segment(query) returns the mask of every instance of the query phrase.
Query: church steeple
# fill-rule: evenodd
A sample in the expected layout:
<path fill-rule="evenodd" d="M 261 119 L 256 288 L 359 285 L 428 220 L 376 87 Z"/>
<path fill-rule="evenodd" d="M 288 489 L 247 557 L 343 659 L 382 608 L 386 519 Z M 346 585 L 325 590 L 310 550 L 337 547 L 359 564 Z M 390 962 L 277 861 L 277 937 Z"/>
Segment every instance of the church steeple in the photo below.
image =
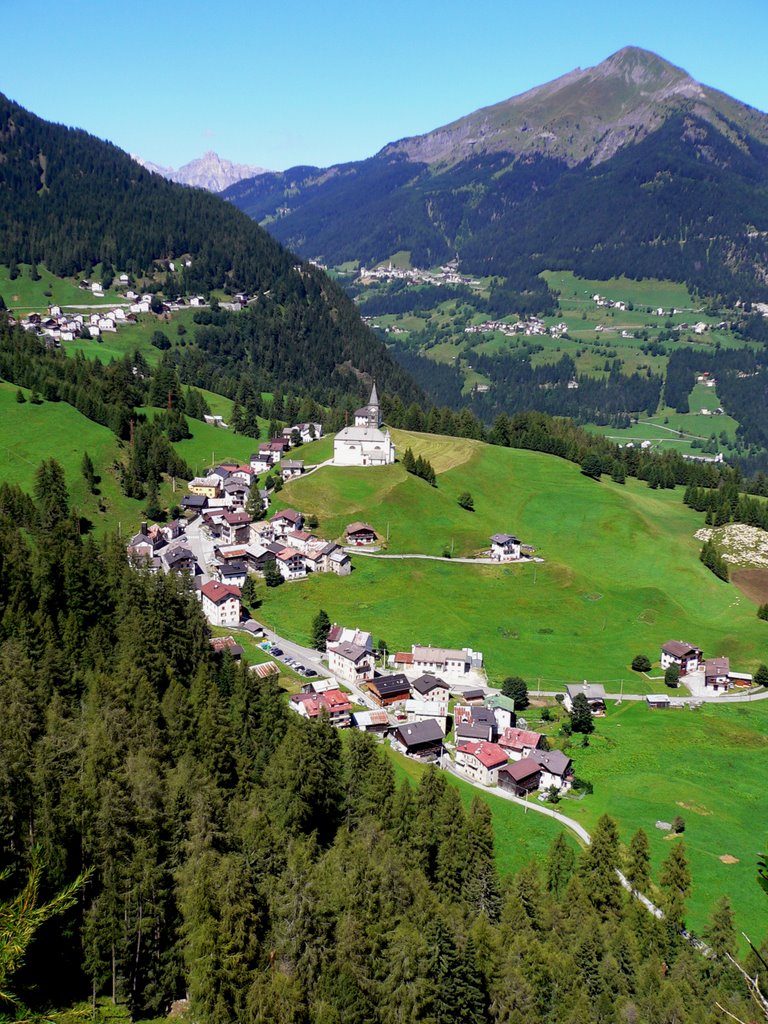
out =
<path fill-rule="evenodd" d="M 379 402 L 376 385 L 374 380 L 368 406 L 379 408 Z"/>

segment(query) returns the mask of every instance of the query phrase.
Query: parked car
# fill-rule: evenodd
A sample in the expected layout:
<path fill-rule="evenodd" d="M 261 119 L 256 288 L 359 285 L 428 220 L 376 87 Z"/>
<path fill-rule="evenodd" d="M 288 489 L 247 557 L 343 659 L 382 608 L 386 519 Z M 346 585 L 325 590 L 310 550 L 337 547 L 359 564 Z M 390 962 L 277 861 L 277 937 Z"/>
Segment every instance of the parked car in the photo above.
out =
<path fill-rule="evenodd" d="M 282 656 L 284 652 L 278 647 L 272 647 L 270 652 L 273 656 L 278 657 Z"/>

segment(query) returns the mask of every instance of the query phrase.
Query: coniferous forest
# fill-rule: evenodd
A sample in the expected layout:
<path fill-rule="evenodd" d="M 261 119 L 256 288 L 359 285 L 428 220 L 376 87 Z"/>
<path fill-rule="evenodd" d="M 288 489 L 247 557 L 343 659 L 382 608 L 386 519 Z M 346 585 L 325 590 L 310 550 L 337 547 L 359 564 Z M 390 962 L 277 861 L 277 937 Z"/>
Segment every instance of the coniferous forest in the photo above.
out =
<path fill-rule="evenodd" d="M 612 819 L 602 818 L 586 852 L 558 836 L 545 860 L 502 878 L 495 863 L 490 809 L 480 798 L 465 812 L 456 789 L 433 767 L 415 785 L 395 783 L 392 765 L 371 736 L 289 716 L 280 688 L 211 653 L 204 619 L 183 575 L 154 575 L 128 567 L 121 544 L 80 538 L 60 467 L 52 460 L 39 467 L 33 501 L 12 486 L 0 488 L 0 759 L 1 901 L 10 899 L 34 869 L 40 872 L 39 900 L 45 901 L 84 874 L 77 902 L 45 924 L 9 985 L 22 1013 L 104 997 L 125 1005 L 134 1019 L 165 1015 L 172 1000 L 189 996 L 193 1018 L 207 1024 L 294 1022 L 414 1022 L 714 1022 L 722 1019 L 718 1004 L 749 1020 L 749 997 L 727 954 L 737 952 L 735 923 L 726 899 L 714 907 L 704 956 L 681 932 L 691 882 L 682 841 L 673 845 L 656 883 L 665 918 L 659 921 L 620 887 L 616 867 L 641 891 L 652 883 L 646 840 L 640 832 L 623 851 Z M 766 971 L 753 954 L 750 968 Z"/>

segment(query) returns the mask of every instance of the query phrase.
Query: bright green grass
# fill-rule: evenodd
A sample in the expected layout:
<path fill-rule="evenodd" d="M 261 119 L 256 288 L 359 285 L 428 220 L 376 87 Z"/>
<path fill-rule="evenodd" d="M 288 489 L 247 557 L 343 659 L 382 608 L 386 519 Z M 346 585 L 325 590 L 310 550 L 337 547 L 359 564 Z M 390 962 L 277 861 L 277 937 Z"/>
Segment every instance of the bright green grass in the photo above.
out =
<path fill-rule="evenodd" d="M 121 529 L 123 536 L 135 533 L 143 516 L 142 503 L 123 495 L 113 465 L 122 456 L 119 442 L 110 430 L 87 419 L 67 403 L 18 404 L 15 398 L 17 387 L 0 382 L 0 480 L 17 483 L 27 492 L 33 492 L 35 471 L 44 459 L 55 457 L 62 464 L 71 496 L 72 507 L 92 521 L 97 532 Z M 82 458 L 87 450 L 101 479 L 98 497 L 89 493 L 81 472 Z M 170 488 L 166 486 L 161 493 L 165 501 L 171 502 Z M 104 503 L 105 511 L 99 511 L 99 500 Z"/>
<path fill-rule="evenodd" d="M 764 633 L 749 600 L 702 568 L 694 535 L 702 517 L 683 506 L 678 491 L 653 491 L 634 480 L 623 486 L 586 479 L 573 464 L 537 453 L 502 449 L 460 439 L 394 432 L 400 452 L 408 444 L 432 461 L 439 476 L 437 489 L 405 473 L 401 465 L 369 469 L 328 467 L 282 490 L 279 501 L 318 515 L 322 537 L 339 537 L 348 522 L 363 518 L 389 539 L 388 551 L 439 554 L 452 545 L 456 556 L 482 550 L 493 532 L 513 532 L 535 547 L 546 562 L 500 567 L 417 561 L 387 561 L 354 557 L 355 572 L 347 579 L 320 575 L 298 585 L 271 590 L 260 613 L 264 620 L 298 639 L 309 637 L 311 619 L 321 606 L 337 621 L 358 624 L 387 639 L 390 650 L 409 649 L 412 643 L 473 647 L 484 652 L 492 679 L 518 673 L 532 681 L 601 680 L 618 693 L 623 678 L 642 693 L 651 688 L 630 675 L 628 666 L 635 654 L 643 652 L 654 658 L 665 639 L 682 638 L 701 645 L 709 655 L 722 654 L 747 671 L 764 659 Z M 476 512 L 467 513 L 457 506 L 457 495 L 468 488 L 474 496 Z"/>
<path fill-rule="evenodd" d="M 613 301 L 623 300 L 632 302 L 636 305 L 654 308 L 658 307 L 684 309 L 688 311 L 699 308 L 685 286 L 674 282 L 651 279 L 636 281 L 622 277 L 605 280 L 591 280 L 578 277 L 569 271 L 544 271 L 540 276 L 546 280 L 550 288 L 560 292 L 560 302 L 562 306 L 576 302 L 588 301 L 593 306 L 591 296 L 598 293 Z"/>
<path fill-rule="evenodd" d="M 93 297 L 91 292 L 80 289 L 73 280 L 57 278 L 42 265 L 38 265 L 40 281 L 32 281 L 29 275 L 29 265 L 19 264 L 19 277 L 10 281 L 8 266 L 0 266 L 0 293 L 3 297 L 8 308 L 24 312 L 45 312 L 49 304 L 56 304 L 69 307 L 76 305 L 107 305 L 126 301 L 125 297 L 112 290 L 105 292 L 104 297 Z M 46 296 L 45 291 L 52 291 L 52 296 Z M 98 275 L 94 275 L 93 280 L 99 280 Z"/>
<path fill-rule="evenodd" d="M 660 862 L 667 856 L 671 842 L 654 826 L 657 819 L 671 822 L 678 813 L 686 822 L 685 839 L 694 883 L 688 924 L 699 934 L 715 901 L 724 894 L 733 901 L 738 928 L 760 942 L 768 929 L 768 903 L 756 884 L 756 859 L 765 846 L 765 823 L 768 819 L 768 789 L 762 784 L 768 748 L 768 702 L 685 710 L 651 711 L 643 704 L 625 702 L 617 708 L 610 704 L 607 718 L 599 720 L 588 749 L 575 745 L 569 752 L 577 765 L 577 774 L 593 782 L 594 794 L 579 802 L 565 799 L 558 808 L 591 829 L 602 812 L 616 817 L 625 844 L 639 826 L 647 831 L 657 878 Z M 738 859 L 738 864 L 723 864 L 719 858 L 726 853 Z"/>
<path fill-rule="evenodd" d="M 120 359 L 139 350 L 152 367 L 161 360 L 162 352 L 151 344 L 151 338 L 156 331 L 162 331 L 175 346 L 181 341 L 177 328 L 182 323 L 188 331 L 183 339 L 188 345 L 193 339 L 196 326 L 193 321 L 195 310 L 190 308 L 167 315 L 167 319 L 150 314 L 141 314 L 137 323 L 119 327 L 115 334 L 103 334 L 99 340 L 94 339 L 88 340 L 78 339 L 62 344 L 67 353 L 82 352 L 88 357 L 97 358 L 106 363 L 113 359 Z"/>
<path fill-rule="evenodd" d="M 458 788 L 465 810 L 468 810 L 474 798 L 478 797 L 488 803 L 492 811 L 497 865 L 501 875 L 512 874 L 534 860 L 543 865 L 549 848 L 563 827 L 551 818 L 523 808 L 492 793 L 483 791 L 452 775 L 445 775 L 448 783 Z M 394 751 L 387 744 L 383 748 L 391 760 L 398 784 L 406 779 L 415 786 L 427 767 Z M 577 842 L 571 831 L 565 830 L 566 839 L 577 849 Z"/>

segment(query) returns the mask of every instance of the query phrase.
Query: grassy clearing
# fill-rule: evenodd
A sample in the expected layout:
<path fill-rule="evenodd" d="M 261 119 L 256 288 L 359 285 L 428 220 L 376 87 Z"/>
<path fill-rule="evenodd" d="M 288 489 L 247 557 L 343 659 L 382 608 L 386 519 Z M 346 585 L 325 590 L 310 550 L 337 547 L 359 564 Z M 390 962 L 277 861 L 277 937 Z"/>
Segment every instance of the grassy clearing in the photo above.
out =
<path fill-rule="evenodd" d="M 126 301 L 124 296 L 112 290 L 107 291 L 102 297 L 94 297 L 91 292 L 81 289 L 74 280 L 55 277 L 42 265 L 38 265 L 40 281 L 33 281 L 29 275 L 30 265 L 19 264 L 19 277 L 10 281 L 8 266 L 0 266 L 0 293 L 3 297 L 8 308 L 22 312 L 44 312 L 50 303 L 70 307 L 77 305 L 107 305 Z M 92 280 L 100 280 L 97 273 Z"/>
<path fill-rule="evenodd" d="M 409 648 L 412 642 L 454 646 L 470 645 L 484 652 L 492 679 L 518 673 L 535 681 L 602 680 L 619 693 L 622 679 L 638 692 L 650 692 L 654 684 L 640 682 L 628 669 L 634 654 L 645 652 L 653 659 L 663 641 L 677 636 L 700 644 L 709 655 L 724 654 L 748 671 L 764 659 L 764 632 L 752 605 L 741 593 L 708 573 L 698 560 L 700 544 L 693 537 L 702 517 L 683 506 L 678 491 L 653 491 L 635 480 L 622 485 L 587 480 L 574 465 L 539 453 L 500 449 L 470 441 L 398 432 L 400 451 L 406 443 L 442 462 L 437 489 L 405 473 L 401 465 L 371 469 L 329 467 L 285 487 L 279 502 L 318 515 L 320 535 L 337 538 L 352 519 L 367 519 L 388 541 L 392 553 L 420 552 L 439 555 L 452 546 L 455 557 L 485 549 L 493 532 L 513 532 L 535 547 L 546 562 L 499 567 L 418 561 L 383 561 L 357 556 L 351 578 L 316 576 L 301 584 L 270 591 L 260 612 L 264 620 L 292 635 L 309 637 L 311 619 L 321 606 L 335 619 L 369 628 L 387 640 L 390 650 Z M 456 497 L 466 489 L 474 495 L 475 513 L 459 509 Z"/>
<path fill-rule="evenodd" d="M 698 308 L 685 285 L 673 282 L 654 279 L 648 279 L 637 281 L 622 277 L 605 280 L 591 280 L 578 277 L 569 271 L 544 271 L 540 276 L 545 279 L 551 289 L 559 292 L 561 305 L 572 303 L 576 301 L 592 303 L 591 296 L 598 293 L 613 301 L 630 301 L 637 305 L 654 308 L 661 307 L 668 310 L 672 308 L 691 310 Z"/>
<path fill-rule="evenodd" d="M 686 820 L 685 840 L 694 881 L 688 924 L 700 933 L 716 900 L 725 893 L 732 899 L 738 926 L 759 942 L 768 930 L 768 904 L 756 884 L 756 860 L 766 841 L 762 824 L 768 817 L 768 792 L 761 783 L 768 750 L 768 704 L 764 702 L 718 707 L 704 707 L 696 711 L 651 711 L 645 705 L 626 702 L 617 707 L 609 706 L 608 716 L 600 721 L 587 749 L 576 746 L 570 752 L 576 762 L 578 774 L 594 783 L 594 794 L 581 801 L 564 800 L 560 806 L 564 813 L 581 821 L 589 830 L 602 813 L 610 813 L 619 823 L 622 839 L 626 843 L 639 826 L 648 832 L 656 874 L 671 845 L 665 834 L 654 827 L 657 820 L 671 822 L 678 813 Z M 728 854 L 739 861 L 731 865 L 719 859 Z"/>
<path fill-rule="evenodd" d="M 125 535 L 135 532 L 143 516 L 142 503 L 123 495 L 113 465 L 121 456 L 121 448 L 114 434 L 106 428 L 87 419 L 66 403 L 18 404 L 15 397 L 18 388 L 3 381 L 0 389 L 0 480 L 17 483 L 28 492 L 33 492 L 35 470 L 44 459 L 55 457 L 62 465 L 71 494 L 72 506 L 83 516 L 91 520 L 97 533 L 118 529 Z M 82 458 L 87 450 L 102 481 L 98 485 L 99 495 L 90 495 L 81 472 Z M 165 487 L 163 494 L 166 501 L 171 501 L 170 487 Z"/>

